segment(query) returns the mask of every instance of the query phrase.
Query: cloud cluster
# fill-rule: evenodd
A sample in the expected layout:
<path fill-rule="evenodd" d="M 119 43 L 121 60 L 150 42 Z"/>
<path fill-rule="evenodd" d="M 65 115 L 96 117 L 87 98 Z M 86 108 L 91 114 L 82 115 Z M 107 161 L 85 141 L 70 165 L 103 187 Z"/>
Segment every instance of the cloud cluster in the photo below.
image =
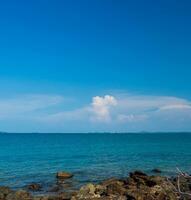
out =
<path fill-rule="evenodd" d="M 109 122 L 111 119 L 110 112 L 110 108 L 117 105 L 117 101 L 115 97 L 108 95 L 103 96 L 105 97 L 101 97 L 99 96 L 93 97 L 91 107 L 92 105 L 92 110 L 91 108 L 93 115 L 92 120 L 95 121 L 105 122 Z"/>

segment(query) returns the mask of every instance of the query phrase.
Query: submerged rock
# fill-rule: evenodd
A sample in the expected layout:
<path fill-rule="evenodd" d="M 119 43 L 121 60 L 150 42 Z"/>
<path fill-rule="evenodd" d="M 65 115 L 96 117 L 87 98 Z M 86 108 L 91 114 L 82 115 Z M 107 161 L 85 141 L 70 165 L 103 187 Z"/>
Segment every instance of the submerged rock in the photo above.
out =
<path fill-rule="evenodd" d="M 134 176 L 138 176 L 141 177 L 139 176 L 144 177 L 142 176 L 146 177 L 147 175 L 147 174 L 141 171 L 137 170 L 133 172 L 130 172 L 129 176 L 131 177 Z"/>
<path fill-rule="evenodd" d="M 52 187 L 48 190 L 48 192 L 55 193 L 59 191 L 60 189 L 61 188 L 57 185 L 56 185 Z"/>
<path fill-rule="evenodd" d="M 42 187 L 43 186 L 37 183 L 33 183 L 27 186 L 28 191 L 29 190 L 32 191 L 41 191 Z"/>
<path fill-rule="evenodd" d="M 162 173 L 162 171 L 160 169 L 156 168 L 151 171 L 154 173 Z"/>

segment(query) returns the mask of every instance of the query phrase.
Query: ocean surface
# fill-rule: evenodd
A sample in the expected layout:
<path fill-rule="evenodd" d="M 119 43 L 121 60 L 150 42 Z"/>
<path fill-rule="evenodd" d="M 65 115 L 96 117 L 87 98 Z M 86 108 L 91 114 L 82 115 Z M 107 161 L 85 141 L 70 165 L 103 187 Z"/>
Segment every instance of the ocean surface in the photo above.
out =
<path fill-rule="evenodd" d="M 98 182 L 107 178 L 114 177 L 126 177 L 130 171 L 137 169 L 143 170 L 149 174 L 153 168 L 160 168 L 165 175 L 171 175 L 176 172 L 176 167 L 189 172 L 191 171 L 191 134 L 187 133 L 155 133 L 151 134 L 143 133 L 137 134 L 134 133 L 130 134 L 0 134 L 0 185 L 7 185 L 16 188 L 21 188 L 32 182 L 38 182 L 48 187 L 56 181 L 55 177 L 55 173 L 62 170 L 74 173 L 73 182 L 79 186 L 88 182 Z"/>

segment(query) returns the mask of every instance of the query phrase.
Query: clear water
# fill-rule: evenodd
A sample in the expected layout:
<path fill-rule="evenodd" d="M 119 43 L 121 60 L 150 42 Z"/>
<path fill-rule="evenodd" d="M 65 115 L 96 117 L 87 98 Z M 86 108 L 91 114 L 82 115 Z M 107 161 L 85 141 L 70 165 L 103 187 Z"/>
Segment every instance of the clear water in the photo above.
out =
<path fill-rule="evenodd" d="M 178 167 L 189 172 L 191 169 L 191 134 L 185 133 L 163 133 L 147 134 L 142 134 L 0 134 L 0 185 L 7 185 L 16 188 L 24 187 L 27 184 L 33 182 L 39 182 L 45 185 L 51 184 L 55 182 L 55 173 L 62 170 L 74 173 L 73 181 L 78 185 L 88 182 L 98 182 L 104 179 L 112 177 L 126 177 L 129 171 L 140 169 L 149 172 L 155 167 L 162 169 L 165 174 L 172 174 Z"/>

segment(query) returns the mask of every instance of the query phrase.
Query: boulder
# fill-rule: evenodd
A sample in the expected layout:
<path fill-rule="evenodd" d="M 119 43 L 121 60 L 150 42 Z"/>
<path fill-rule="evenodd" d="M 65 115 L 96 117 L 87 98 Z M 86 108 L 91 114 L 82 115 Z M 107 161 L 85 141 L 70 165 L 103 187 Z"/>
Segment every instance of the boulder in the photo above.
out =
<path fill-rule="evenodd" d="M 57 172 L 56 177 L 59 179 L 68 179 L 73 177 L 73 174 L 67 172 L 61 171 L 62 172 Z"/>
<path fill-rule="evenodd" d="M 72 198 L 72 200 L 86 200 L 84 199 L 90 200 L 94 200 L 94 199 L 96 200 L 101 198 L 101 195 L 100 194 L 96 194 L 96 186 L 90 183 L 86 185 L 80 188 L 80 189 Z"/>

